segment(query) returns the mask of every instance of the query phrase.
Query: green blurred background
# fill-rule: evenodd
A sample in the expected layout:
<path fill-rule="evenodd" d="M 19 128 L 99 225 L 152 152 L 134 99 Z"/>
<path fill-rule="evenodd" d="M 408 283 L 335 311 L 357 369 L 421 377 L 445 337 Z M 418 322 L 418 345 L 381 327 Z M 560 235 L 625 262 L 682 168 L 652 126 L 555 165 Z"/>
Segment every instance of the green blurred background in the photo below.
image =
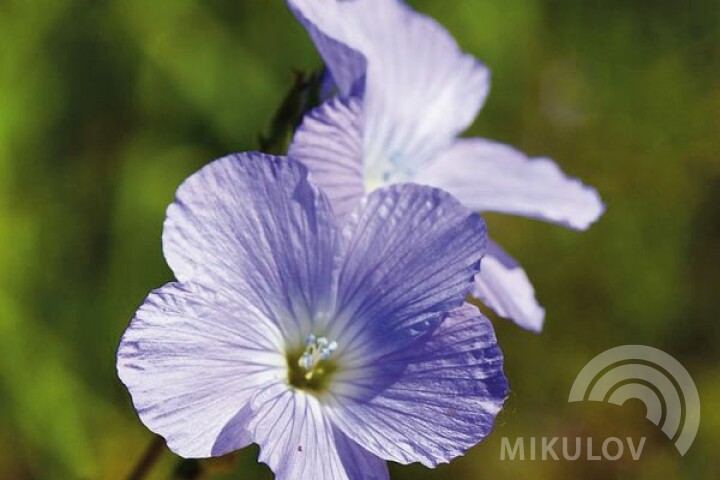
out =
<path fill-rule="evenodd" d="M 545 333 L 536 337 L 494 318 L 513 392 L 492 436 L 463 458 L 433 471 L 417 467 L 391 467 L 394 479 L 593 479 L 720 478 L 720 149 L 720 2 L 687 0 L 486 0 L 416 1 L 410 3 L 445 23 L 463 47 L 490 65 L 495 79 L 489 102 L 469 134 L 488 136 L 558 160 L 566 171 L 597 187 L 609 207 L 606 216 L 584 235 L 524 219 L 488 216 L 491 233 L 525 265 L 548 312 Z M 149 290 L 172 279 L 161 255 L 160 236 L 164 211 L 180 181 L 208 161 L 229 152 L 253 149 L 293 79 L 292 68 L 309 70 L 320 66 L 312 45 L 279 0 L 0 0 L 0 425 L 0 479 L 117 479 L 125 476 L 152 438 L 137 418 L 114 370 L 114 350 L 130 316 Z M 635 400 L 623 406 L 566 403 L 571 383 L 584 364 L 606 348 L 634 343 L 653 345 L 677 357 L 695 378 L 703 406 L 699 436 L 685 458 L 644 415 L 644 406 Z M 641 460 L 609 462 L 500 461 L 500 438 L 573 436 L 649 438 Z M 205 466 L 207 478 L 271 478 L 268 469 L 256 464 L 257 449 Z M 149 478 L 167 479 L 178 459 L 166 451 Z"/>

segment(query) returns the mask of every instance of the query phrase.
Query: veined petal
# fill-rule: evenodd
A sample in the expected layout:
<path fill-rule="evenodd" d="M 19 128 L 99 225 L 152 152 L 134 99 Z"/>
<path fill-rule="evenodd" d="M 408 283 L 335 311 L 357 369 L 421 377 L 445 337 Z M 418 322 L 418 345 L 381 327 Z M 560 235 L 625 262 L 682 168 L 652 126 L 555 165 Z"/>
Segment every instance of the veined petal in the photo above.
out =
<path fill-rule="evenodd" d="M 483 212 L 491 211 L 525 216 L 559 224 L 569 228 L 585 230 L 604 213 L 604 206 L 597 192 L 591 187 L 582 184 L 579 180 L 566 176 L 553 161 L 545 158 L 530 158 L 510 146 L 478 138 L 460 140 L 434 160 L 432 164 L 417 174 L 416 181 L 436 186 L 447 190 L 468 206 Z"/>
<path fill-rule="evenodd" d="M 363 127 L 363 118 L 361 102 L 357 97 L 344 100 L 337 98 L 321 106 L 307 114 L 296 132 L 288 151 L 288 156 L 303 163 L 310 171 L 312 182 L 326 194 L 331 202 L 338 218 L 343 219 L 354 209 L 365 191 L 362 161 L 363 157 L 362 135 Z"/>
<path fill-rule="evenodd" d="M 275 385 L 260 392 L 253 400 L 254 418 L 250 425 L 255 441 L 261 446 L 260 461 L 267 464 L 275 472 L 277 480 L 315 479 L 320 480 L 388 480 L 387 469 L 383 461 L 373 456 L 335 429 L 323 412 L 323 408 L 313 396 L 279 385 Z"/>
<path fill-rule="evenodd" d="M 367 66 L 363 93 L 366 116 L 364 143 L 366 173 L 371 183 L 378 184 L 388 177 L 395 181 L 407 180 L 422 163 L 429 160 L 471 124 L 486 98 L 489 88 L 489 72 L 481 63 L 461 51 L 452 36 L 434 20 L 411 9 L 400 0 L 357 0 L 353 1 L 287 0 L 291 9 L 311 34 L 333 75 L 345 78 L 335 59 L 343 54 L 327 48 L 318 38 L 330 38 L 362 54 L 366 60 Z M 352 92 L 347 86 L 356 82 L 341 81 L 341 91 L 346 95 Z"/>
<path fill-rule="evenodd" d="M 488 240 L 487 253 L 482 262 L 480 274 L 476 278 L 475 296 L 499 315 L 509 319 L 522 328 L 538 333 L 542 330 L 545 314 L 544 309 L 538 304 L 533 287 L 522 267 L 508 254 L 492 240 Z"/>
<path fill-rule="evenodd" d="M 320 318 L 330 310 L 333 296 L 331 285 L 332 265 L 336 234 L 335 220 L 328 200 L 307 181 L 307 169 L 297 161 L 259 154 L 240 154 L 226 157 L 211 163 L 187 179 L 179 188 L 175 200 L 168 209 L 163 235 L 163 246 L 166 259 L 179 280 L 196 282 L 244 299 L 257 310 L 257 315 L 272 319 L 281 329 L 285 337 L 297 342 L 310 332 L 313 319 Z"/>
<path fill-rule="evenodd" d="M 372 454 L 357 444 L 343 433 L 339 428 L 333 426 L 333 432 L 339 454 L 349 478 L 352 480 L 358 479 L 369 480 L 390 480 L 388 468 L 386 462 L 382 459 Z"/>
<path fill-rule="evenodd" d="M 280 378 L 285 370 L 285 359 L 277 344 L 279 333 L 273 323 L 254 316 L 241 299 L 230 300 L 218 293 L 195 284 L 180 284 L 172 283 L 152 292 L 138 310 L 120 343 L 117 355 L 118 375 L 129 391 L 140 418 L 149 429 L 164 437 L 172 450 L 183 457 L 205 457 L 222 454 L 248 445 L 252 440 L 246 428 L 250 415 L 249 402 L 256 389 Z"/>
<path fill-rule="evenodd" d="M 376 358 L 402 347 L 414 338 L 436 328 L 448 311 L 461 305 L 473 286 L 473 276 L 479 272 L 479 263 L 485 251 L 485 226 L 481 217 L 464 207 L 447 193 L 434 188 L 411 184 L 400 184 L 379 189 L 365 197 L 348 219 L 343 232 L 343 240 L 338 262 L 338 290 L 337 313 L 328 328 L 328 335 L 340 344 L 345 359 L 351 363 L 353 357 Z"/>
<path fill-rule="evenodd" d="M 365 56 L 355 49 L 357 42 L 352 40 L 356 34 L 355 28 L 348 22 L 343 23 L 338 21 L 340 10 L 336 0 L 327 1 L 319 0 L 285 0 L 290 10 L 307 31 L 324 61 L 331 76 L 342 95 L 348 95 L 355 91 L 362 90 L 367 66 Z"/>
<path fill-rule="evenodd" d="M 490 323 L 475 307 L 466 304 L 452 312 L 437 330 L 400 351 L 345 374 L 339 380 L 343 383 L 326 409 L 331 420 L 354 441 L 379 457 L 404 464 L 418 462 L 430 467 L 448 462 L 485 438 L 493 428 L 495 418 L 506 399 L 508 390 L 507 380 L 502 371 L 503 359 Z M 378 390 L 373 396 L 364 395 L 367 390 Z M 372 384 L 383 385 L 383 389 L 375 389 Z"/>

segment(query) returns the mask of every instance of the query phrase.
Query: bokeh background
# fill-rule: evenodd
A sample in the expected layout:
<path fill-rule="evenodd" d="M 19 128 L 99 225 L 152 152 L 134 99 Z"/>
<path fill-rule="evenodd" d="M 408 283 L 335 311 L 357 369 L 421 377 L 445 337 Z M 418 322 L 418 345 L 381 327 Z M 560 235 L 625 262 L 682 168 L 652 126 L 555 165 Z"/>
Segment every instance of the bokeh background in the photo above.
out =
<path fill-rule="evenodd" d="M 445 23 L 463 47 L 492 67 L 494 84 L 488 104 L 468 134 L 492 137 L 558 160 L 566 171 L 597 187 L 609 207 L 606 215 L 590 231 L 581 234 L 526 219 L 488 216 L 491 233 L 525 265 L 548 312 L 545 333 L 536 337 L 494 317 L 513 392 L 492 436 L 463 458 L 433 471 L 418 467 L 391 467 L 394 479 L 593 479 L 720 478 L 720 135 L 720 2 L 707 0 L 453 0 L 444 2 L 420 0 L 410 3 Z M 0 0 L 0 441 L 0 479 L 123 479 L 153 438 L 135 416 L 127 394 L 115 375 L 115 347 L 130 317 L 149 290 L 172 279 L 161 255 L 160 236 L 164 211 L 180 181 L 207 162 L 228 152 L 254 149 L 293 80 L 292 69 L 311 70 L 321 65 L 309 40 L 279 0 Z M 584 363 L 609 347 L 637 343 L 655 346 L 677 357 L 694 376 L 703 405 L 699 437 L 684 458 L 644 415 L 644 406 L 634 401 L 622 406 L 566 403 L 570 386 Z M 500 437 L 561 436 L 648 438 L 642 460 L 609 462 L 500 461 Z M 272 478 L 251 448 L 231 457 L 202 465 L 206 479 Z M 165 451 L 148 479 L 169 479 L 179 459 Z"/>

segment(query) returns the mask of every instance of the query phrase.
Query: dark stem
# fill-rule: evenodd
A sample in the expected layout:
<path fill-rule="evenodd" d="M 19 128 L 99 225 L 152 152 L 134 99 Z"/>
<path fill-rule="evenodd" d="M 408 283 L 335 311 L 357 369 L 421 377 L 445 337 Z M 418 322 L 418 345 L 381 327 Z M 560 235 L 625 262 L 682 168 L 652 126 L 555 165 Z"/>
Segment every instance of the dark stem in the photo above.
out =
<path fill-rule="evenodd" d="M 259 147 L 262 152 L 279 155 L 285 155 L 290 140 L 295 130 L 299 125 L 305 113 L 312 109 L 320 104 L 320 91 L 322 79 L 322 71 L 308 72 L 295 71 L 293 84 L 287 92 L 273 117 L 270 125 L 266 132 L 258 137 Z"/>
<path fill-rule="evenodd" d="M 183 459 L 177 465 L 173 474 L 173 480 L 196 480 L 201 478 L 204 473 L 203 467 L 199 460 L 195 459 Z"/>
<path fill-rule="evenodd" d="M 156 435 L 148 446 L 140 459 L 130 474 L 128 475 L 127 480 L 143 480 L 151 470 L 161 456 L 164 451 L 164 447 L 165 443 L 163 438 L 157 435 Z"/>

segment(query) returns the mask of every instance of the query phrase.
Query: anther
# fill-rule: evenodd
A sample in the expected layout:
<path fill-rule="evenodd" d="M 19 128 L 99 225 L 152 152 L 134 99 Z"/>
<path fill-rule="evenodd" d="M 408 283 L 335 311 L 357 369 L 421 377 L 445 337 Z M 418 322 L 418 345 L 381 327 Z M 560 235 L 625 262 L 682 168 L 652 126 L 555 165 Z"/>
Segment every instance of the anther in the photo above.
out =
<path fill-rule="evenodd" d="M 309 381 L 317 371 L 320 361 L 327 360 L 338 347 L 337 341 L 330 341 L 325 337 L 320 337 L 310 334 L 306 340 L 306 348 L 304 352 L 298 360 L 298 364 L 302 369 L 306 371 L 305 378 Z"/>

